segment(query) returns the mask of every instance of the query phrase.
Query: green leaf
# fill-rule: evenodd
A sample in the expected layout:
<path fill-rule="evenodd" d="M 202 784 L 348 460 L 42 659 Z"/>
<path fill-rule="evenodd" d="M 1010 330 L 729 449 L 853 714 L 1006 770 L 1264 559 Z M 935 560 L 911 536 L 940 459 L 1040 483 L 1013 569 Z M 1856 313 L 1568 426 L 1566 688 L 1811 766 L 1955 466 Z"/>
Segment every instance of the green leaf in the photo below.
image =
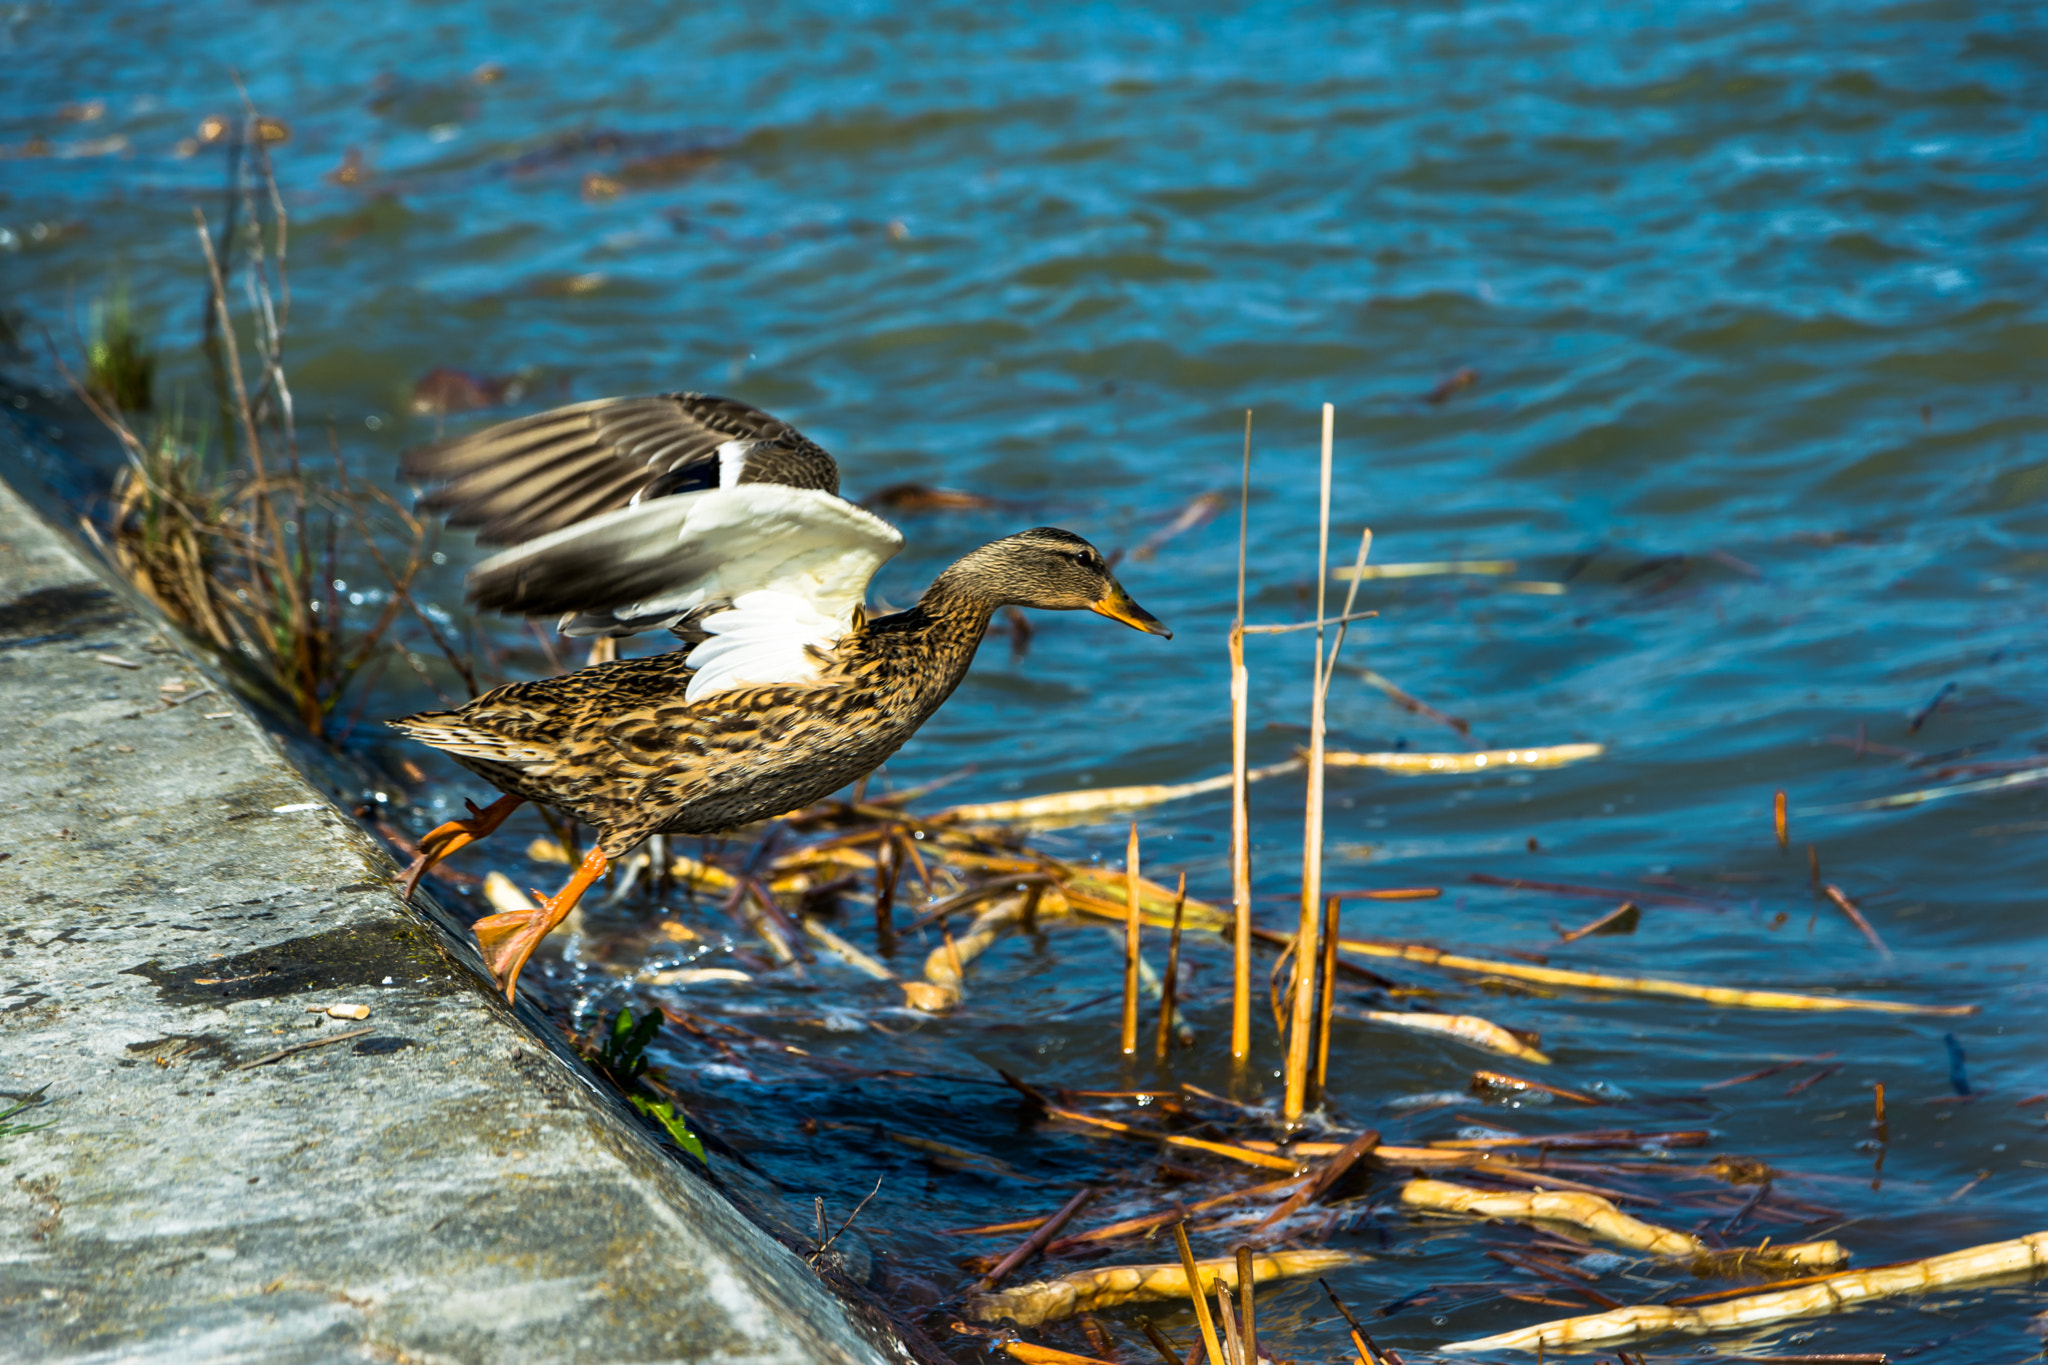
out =
<path fill-rule="evenodd" d="M 676 1144 L 702 1164 L 709 1165 L 702 1142 L 688 1129 L 686 1115 L 677 1115 L 670 1102 L 653 1103 L 641 1096 L 628 1096 L 635 1109 L 659 1122 Z"/>

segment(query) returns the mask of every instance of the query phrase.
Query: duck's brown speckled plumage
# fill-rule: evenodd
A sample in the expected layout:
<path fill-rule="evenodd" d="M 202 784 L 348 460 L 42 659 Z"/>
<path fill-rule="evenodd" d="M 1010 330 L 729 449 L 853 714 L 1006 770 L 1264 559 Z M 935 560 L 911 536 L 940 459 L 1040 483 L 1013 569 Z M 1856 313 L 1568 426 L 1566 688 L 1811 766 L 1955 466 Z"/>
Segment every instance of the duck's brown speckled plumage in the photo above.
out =
<path fill-rule="evenodd" d="M 826 658 L 818 685 L 760 687 L 717 693 L 690 705 L 683 697 L 692 672 L 681 652 L 601 664 L 562 677 L 503 686 L 454 711 L 421 713 L 390 722 L 410 736 L 447 752 L 504 792 L 558 809 L 599 830 L 601 850 L 614 859 L 656 833 L 711 833 L 800 808 L 867 774 L 891 756 L 952 694 L 971 662 L 994 609 L 1012 602 L 1059 608 L 1089 607 L 1112 592 L 1145 622 L 1151 620 L 1121 595 L 1093 547 L 1066 533 L 1041 529 L 986 546 L 945 571 L 911 610 L 864 622 Z"/>

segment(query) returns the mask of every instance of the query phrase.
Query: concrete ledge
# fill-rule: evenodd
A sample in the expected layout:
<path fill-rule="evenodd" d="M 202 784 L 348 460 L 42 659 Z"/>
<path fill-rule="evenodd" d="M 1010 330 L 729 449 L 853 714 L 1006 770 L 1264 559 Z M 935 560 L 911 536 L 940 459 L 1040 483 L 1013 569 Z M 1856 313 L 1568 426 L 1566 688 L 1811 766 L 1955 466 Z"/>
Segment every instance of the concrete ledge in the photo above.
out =
<path fill-rule="evenodd" d="M 0 1139 L 0 1361 L 573 1361 L 882 1362 L 905 1354 L 855 1317 L 794 1254 L 739 1214 L 710 1177 L 689 1171 L 580 1069 L 537 1015 L 516 1018 L 490 990 L 465 935 L 433 912 L 421 917 L 397 902 L 386 853 L 305 781 L 227 691 L 167 707 L 159 684 L 215 682 L 6 487 L 0 484 L 0 1093 L 47 1101 L 14 1119 L 48 1126 Z M 249 1068 L 260 1055 L 358 1029 L 362 1035 Z M 306 1012 L 334 1002 L 369 1006 L 360 1024 Z"/>

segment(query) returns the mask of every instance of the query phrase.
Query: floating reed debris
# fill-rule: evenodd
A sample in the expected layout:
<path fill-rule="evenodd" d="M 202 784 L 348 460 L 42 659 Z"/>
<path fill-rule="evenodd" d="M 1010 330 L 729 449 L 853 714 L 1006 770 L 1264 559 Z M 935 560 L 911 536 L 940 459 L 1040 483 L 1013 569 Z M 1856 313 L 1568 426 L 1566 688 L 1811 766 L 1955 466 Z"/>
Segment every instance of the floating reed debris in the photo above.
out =
<path fill-rule="evenodd" d="M 1634 901 L 1624 901 L 1619 907 L 1574 930 L 1560 932 L 1560 942 L 1567 944 L 1588 936 L 1627 935 L 1634 933 L 1640 924 L 1640 909 Z"/>
<path fill-rule="evenodd" d="M 1505 576 L 1513 573 L 1519 568 L 1516 560 L 1471 560 L 1467 561 L 1436 561 L 1374 565 L 1348 569 L 1340 567 L 1332 571 L 1330 576 L 1339 581 L 1387 580 L 1432 576 L 1460 575 Z"/>
<path fill-rule="evenodd" d="M 1049 1117 L 1103 1129 L 1128 1138 L 1210 1153 L 1252 1165 L 1294 1173 L 1299 1171 L 1302 1163 L 1297 1160 L 1248 1147 L 1159 1132 L 1050 1104 L 1045 1111 Z"/>
<path fill-rule="evenodd" d="M 1789 851 L 1789 833 L 1787 811 L 1787 794 L 1782 788 L 1775 791 L 1773 804 L 1775 836 L 1781 852 Z"/>
<path fill-rule="evenodd" d="M 1409 714 L 1419 714 L 1445 725 L 1463 738 L 1470 740 L 1471 725 L 1462 718 L 1443 712 L 1409 693 L 1375 670 L 1358 666 L 1346 666 L 1344 670 L 1380 691 Z"/>
<path fill-rule="evenodd" d="M 1857 908 L 1835 884 L 1828 884 L 1824 889 L 1824 893 L 1830 901 L 1840 908 L 1876 951 L 1888 962 L 1893 956 L 1873 927 Z"/>
<path fill-rule="evenodd" d="M 1362 1011 L 1357 1014 L 1344 1016 L 1394 1028 L 1446 1037 L 1477 1048 L 1541 1065 L 1549 1065 L 1552 1059 L 1508 1030 L 1478 1016 L 1414 1012 Z"/>
<path fill-rule="evenodd" d="M 1491 1336 L 1447 1344 L 1443 1351 L 1471 1351 L 1513 1348 L 1528 1350 L 1566 1346 L 1594 1346 L 1636 1341 L 1664 1332 L 1699 1334 L 1730 1328 L 1751 1328 L 1785 1320 L 1833 1312 L 1860 1303 L 2048 1269 L 2048 1231 L 2004 1242 L 1984 1245 L 1923 1260 L 1820 1277 L 1795 1286 L 1707 1304 L 1640 1305 L 1594 1315 L 1557 1320 Z"/>
<path fill-rule="evenodd" d="M 1841 1265 L 1848 1256 L 1839 1243 L 1828 1241 L 1753 1248 L 1715 1249 L 1691 1234 L 1653 1225 L 1619 1211 L 1609 1199 L 1588 1193 L 1538 1190 L 1523 1192 L 1491 1191 L 1438 1180 L 1418 1179 L 1405 1182 L 1399 1195 L 1404 1206 L 1442 1213 L 1459 1213 L 1487 1219 L 1526 1219 L 1571 1224 L 1613 1244 L 1672 1260 L 1706 1261 L 1725 1270 L 1737 1267 L 1801 1269 Z"/>
<path fill-rule="evenodd" d="M 1629 977 L 1545 967 L 1447 953 L 1427 945 L 1408 943 L 1384 943 L 1347 939 L 1339 944 L 1343 951 L 1364 956 L 1399 959 L 1457 971 L 1477 972 L 1546 984 L 1632 994 L 1667 996 L 1732 1007 L 1833 1012 L 1857 1010 L 1948 1017 L 1971 1015 L 1980 1011 L 1977 1005 L 1941 1006 L 1889 1001 L 1702 986 L 1657 978 Z"/>
<path fill-rule="evenodd" d="M 1027 1328 L 1124 1303 L 1190 1298 L 1192 1283 L 1221 1281 L 1235 1287 L 1239 1271 L 1234 1257 L 1195 1261 L 1193 1277 L 1181 1263 L 1101 1267 L 971 1298 L 965 1304 L 967 1317 L 980 1323 L 1007 1319 Z M 1251 1256 L 1251 1273 L 1255 1283 L 1322 1273 L 1366 1259 L 1353 1253 L 1326 1249 L 1260 1252 Z"/>
<path fill-rule="evenodd" d="M 1003 824 L 1033 825 L 1085 820 L 1110 814 L 1126 812 L 1230 788 L 1239 780 L 1234 773 L 1183 784 L 1154 784 L 1070 791 L 1008 801 L 955 806 L 927 818 L 928 825 Z M 1241 778 L 1248 783 L 1297 772 L 1305 765 L 1297 759 L 1249 770 Z"/>
<path fill-rule="evenodd" d="M 1575 1103 L 1591 1106 L 1602 1106 L 1608 1102 L 1597 1096 L 1507 1074 L 1485 1070 L 1473 1072 L 1468 1088 L 1473 1094 L 1490 1098 L 1525 1095 L 1534 1092 Z"/>
<path fill-rule="evenodd" d="M 1433 753 L 1398 751 L 1360 753 L 1337 751 L 1324 753 L 1322 762 L 1331 767 L 1365 767 L 1398 774 L 1471 773 L 1503 768 L 1511 769 L 1554 768 L 1598 757 L 1605 752 L 1605 744 L 1577 743 L 1459 753 Z"/>

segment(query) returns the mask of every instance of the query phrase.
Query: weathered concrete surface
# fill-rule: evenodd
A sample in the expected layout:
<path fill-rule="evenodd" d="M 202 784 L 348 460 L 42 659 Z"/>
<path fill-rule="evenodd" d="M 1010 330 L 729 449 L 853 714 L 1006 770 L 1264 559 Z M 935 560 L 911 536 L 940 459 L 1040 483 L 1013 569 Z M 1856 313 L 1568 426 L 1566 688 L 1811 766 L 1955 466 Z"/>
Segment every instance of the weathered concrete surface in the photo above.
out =
<path fill-rule="evenodd" d="M 877 1362 L 887 1359 L 796 1257 L 739 1215 L 704 1176 L 684 1169 L 562 1052 L 536 1014 L 519 1021 L 489 990 L 467 942 L 398 904 L 387 855 L 301 778 L 242 709 L 221 694 L 167 707 L 160 684 L 211 681 L 0 484 L 0 1092 L 47 1101 L 13 1120 L 48 1126 L 0 1140 L 0 1361 L 568 1361 Z M 277 1048 L 362 1027 L 367 1035 L 250 1069 L 238 1065 Z M 307 1013 L 332 1002 L 368 1005 L 361 1025 Z"/>

